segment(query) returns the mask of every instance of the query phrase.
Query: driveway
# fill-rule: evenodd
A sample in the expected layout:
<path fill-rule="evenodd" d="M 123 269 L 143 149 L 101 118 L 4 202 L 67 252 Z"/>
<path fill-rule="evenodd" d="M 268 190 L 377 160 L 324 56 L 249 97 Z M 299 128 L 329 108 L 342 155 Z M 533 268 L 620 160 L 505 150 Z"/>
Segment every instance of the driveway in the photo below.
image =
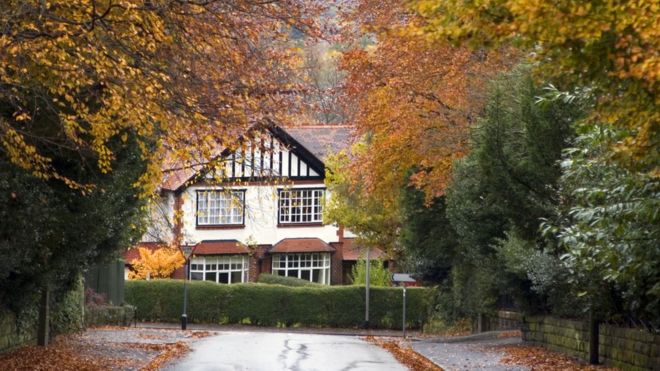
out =
<path fill-rule="evenodd" d="M 240 332 L 222 332 L 217 335 L 200 340 L 192 345 L 192 352 L 183 358 L 168 366 L 165 370 L 189 370 L 193 371 L 212 370 L 360 370 L 406 370 L 406 368 L 395 360 L 393 356 L 383 349 L 352 336 L 324 335 L 289 333 Z"/>

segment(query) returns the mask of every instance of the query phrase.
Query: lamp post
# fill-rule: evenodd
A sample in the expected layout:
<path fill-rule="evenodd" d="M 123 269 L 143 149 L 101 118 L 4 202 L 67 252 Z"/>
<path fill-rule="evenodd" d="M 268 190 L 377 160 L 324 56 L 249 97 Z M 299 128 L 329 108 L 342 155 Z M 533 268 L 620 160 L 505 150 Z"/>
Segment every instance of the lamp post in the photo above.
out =
<path fill-rule="evenodd" d="M 183 309 L 181 317 L 181 329 L 186 331 L 187 327 L 187 304 L 188 298 L 187 287 L 187 283 L 189 276 L 189 267 L 190 257 L 193 251 L 193 245 L 182 245 L 181 250 L 182 254 L 185 260 L 184 271 L 185 276 L 184 279 Z"/>
<path fill-rule="evenodd" d="M 366 262 L 365 293 L 365 322 L 364 326 L 367 330 L 369 327 L 369 307 L 370 285 L 370 248 L 371 247 L 367 246 L 366 253 Z"/>

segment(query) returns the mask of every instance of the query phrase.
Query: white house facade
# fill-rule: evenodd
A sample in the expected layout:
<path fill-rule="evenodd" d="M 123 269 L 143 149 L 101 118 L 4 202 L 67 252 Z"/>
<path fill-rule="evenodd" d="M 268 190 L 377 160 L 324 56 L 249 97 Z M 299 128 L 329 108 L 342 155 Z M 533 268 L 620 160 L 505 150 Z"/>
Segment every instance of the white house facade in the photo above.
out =
<path fill-rule="evenodd" d="M 351 129 L 347 126 L 304 126 L 285 129 L 272 124 L 254 129 L 246 135 L 242 147 L 234 151 L 223 151 L 218 160 L 211 166 L 167 172 L 161 188 L 161 202 L 153 206 L 151 224 L 140 246 L 156 248 L 164 243 L 192 247 L 189 278 L 227 284 L 255 281 L 261 272 L 298 278 L 323 284 L 341 284 L 346 282 L 350 268 L 360 254 L 350 233 L 335 225 L 322 223 L 324 202 L 331 197 L 324 185 L 325 166 L 324 161 L 326 157 L 347 147 L 351 140 Z M 135 249 L 126 252 L 126 260 L 129 264 L 138 255 Z M 182 269 L 174 273 L 174 278 L 182 278 L 186 275 Z M 375 255 L 382 256 L 378 250 Z"/>

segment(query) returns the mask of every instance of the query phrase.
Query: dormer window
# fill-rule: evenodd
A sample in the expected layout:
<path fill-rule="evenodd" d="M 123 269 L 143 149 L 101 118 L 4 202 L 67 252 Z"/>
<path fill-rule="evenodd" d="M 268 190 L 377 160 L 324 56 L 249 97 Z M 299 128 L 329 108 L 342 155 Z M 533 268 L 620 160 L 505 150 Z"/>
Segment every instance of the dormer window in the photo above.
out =
<path fill-rule="evenodd" d="M 202 191 L 197 191 L 197 226 L 219 226 L 244 225 L 244 212 L 245 190 L 204 190 Z"/>
<path fill-rule="evenodd" d="M 279 191 L 279 213 L 278 218 L 279 224 L 322 224 L 322 203 L 325 190 L 321 188 L 299 188 L 297 189 L 288 189 Z"/>

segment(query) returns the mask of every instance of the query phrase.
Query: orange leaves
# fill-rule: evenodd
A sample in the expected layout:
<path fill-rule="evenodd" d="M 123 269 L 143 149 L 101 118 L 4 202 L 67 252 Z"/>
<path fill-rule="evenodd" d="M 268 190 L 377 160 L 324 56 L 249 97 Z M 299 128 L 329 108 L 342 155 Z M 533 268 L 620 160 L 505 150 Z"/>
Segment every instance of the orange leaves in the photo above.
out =
<path fill-rule="evenodd" d="M 152 250 L 143 247 L 139 247 L 140 258 L 132 261 L 133 269 L 129 274 L 129 279 L 147 279 L 147 277 L 154 278 L 170 278 L 173 272 L 184 265 L 185 260 L 181 252 L 175 248 L 163 247 L 158 249 Z"/>
<path fill-rule="evenodd" d="M 602 366 L 596 366 L 588 365 L 562 354 L 550 351 L 541 347 L 520 345 L 518 346 L 509 346 L 495 348 L 499 351 L 504 351 L 506 355 L 502 358 L 501 362 L 510 365 L 520 365 L 529 367 L 532 371 L 574 370 L 579 371 L 613 371 L 614 369 Z"/>
<path fill-rule="evenodd" d="M 442 369 L 431 361 L 413 350 L 410 345 L 401 339 L 391 338 L 378 338 L 371 336 L 369 336 L 364 339 L 385 349 L 389 352 L 401 363 L 413 371 L 425 371 L 429 370 L 438 371 L 442 371 Z"/>
<path fill-rule="evenodd" d="M 393 197 L 399 189 L 407 184 L 407 174 L 413 168 L 417 169 L 410 180 L 414 185 L 424 190 L 429 199 L 443 193 L 447 184 L 452 162 L 463 155 L 467 149 L 469 126 L 483 105 L 484 80 L 503 64 L 501 59 L 480 51 L 473 51 L 443 43 L 434 43 L 421 34 L 411 31 L 422 20 L 406 11 L 402 4 L 377 2 L 366 0 L 360 2 L 351 20 L 371 32 L 369 38 L 374 41 L 368 48 L 357 46 L 344 54 L 343 67 L 348 73 L 346 88 L 348 99 L 355 108 L 353 122 L 368 144 L 369 150 L 355 154 L 352 166 L 355 178 L 367 185 L 369 192 L 388 194 Z"/>

